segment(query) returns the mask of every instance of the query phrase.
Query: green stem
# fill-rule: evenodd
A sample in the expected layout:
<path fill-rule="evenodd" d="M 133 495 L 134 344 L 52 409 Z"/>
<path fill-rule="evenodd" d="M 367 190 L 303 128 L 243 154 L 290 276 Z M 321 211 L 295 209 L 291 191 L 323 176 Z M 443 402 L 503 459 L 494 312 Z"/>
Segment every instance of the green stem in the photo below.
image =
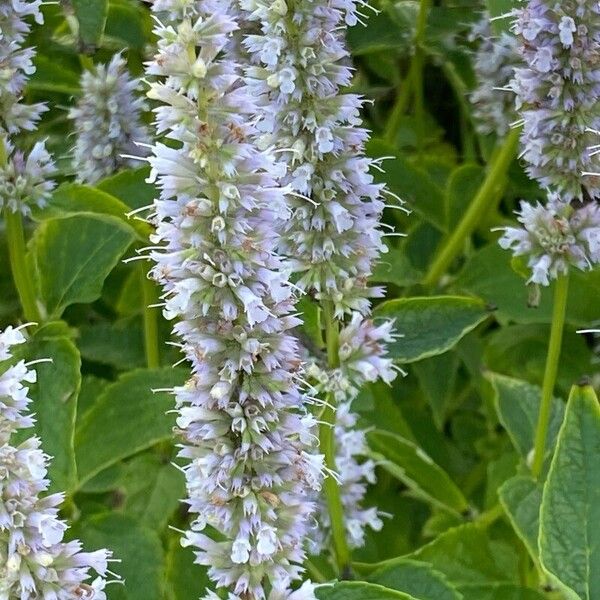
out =
<path fill-rule="evenodd" d="M 143 307 L 144 337 L 146 361 L 147 367 L 151 369 L 160 367 L 159 339 L 158 328 L 158 316 L 157 309 L 149 306 L 157 303 L 156 286 L 148 277 L 148 271 L 145 264 L 141 264 L 141 270 Z"/>
<path fill-rule="evenodd" d="M 519 142 L 520 130 L 515 129 L 510 131 L 503 144 L 493 158 L 486 177 L 459 225 L 440 246 L 441 249 L 435 258 L 428 271 L 423 282 L 425 286 L 432 287 L 436 285 L 456 257 L 461 253 L 465 242 L 477 227 L 484 215 L 494 208 L 501 197 L 506 178 L 506 173 L 516 154 Z"/>
<path fill-rule="evenodd" d="M 22 215 L 19 210 L 12 212 L 9 208 L 5 208 L 5 220 L 10 262 L 14 281 L 21 303 L 23 314 L 26 320 L 31 322 L 40 323 L 42 319 L 39 307 L 37 303 L 34 283 L 27 265 L 26 256 L 26 247 Z"/>
<path fill-rule="evenodd" d="M 424 86 L 424 80 L 423 73 L 425 62 L 425 33 L 431 0 L 421 0 L 415 36 L 415 53 L 413 58 L 414 70 L 413 75 L 415 110 L 415 116 L 417 128 L 417 143 L 419 156 L 422 157 L 424 147 L 425 129 Z"/>
<path fill-rule="evenodd" d="M 540 410 L 536 429 L 534 451 L 531 470 L 534 477 L 538 478 L 543 468 L 549 424 L 551 416 L 553 394 L 557 376 L 558 366 L 561 350 L 567 303 L 569 278 L 567 274 L 558 278 L 555 285 L 553 311 L 549 344 L 544 374 Z"/>
<path fill-rule="evenodd" d="M 325 407 L 321 417 L 321 422 L 319 430 L 320 449 L 325 458 L 325 465 L 329 473 L 324 482 L 324 494 L 327 505 L 331 523 L 331 530 L 336 563 L 340 576 L 345 577 L 349 575 L 351 560 L 350 552 L 346 537 L 344 518 L 344 511 L 339 486 L 336 480 L 331 474 L 336 472 L 336 452 L 334 431 L 336 420 L 336 412 L 335 399 L 331 393 L 327 399 L 328 403 Z M 322 313 L 325 330 L 328 365 L 331 370 L 339 367 L 339 327 L 334 315 L 332 301 L 324 301 L 322 308 Z"/>

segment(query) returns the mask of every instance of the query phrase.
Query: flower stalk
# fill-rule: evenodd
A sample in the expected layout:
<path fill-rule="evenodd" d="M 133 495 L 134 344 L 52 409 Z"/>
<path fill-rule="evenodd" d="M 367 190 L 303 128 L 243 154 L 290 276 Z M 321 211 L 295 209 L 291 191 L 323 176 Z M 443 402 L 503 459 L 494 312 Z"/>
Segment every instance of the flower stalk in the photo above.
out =
<path fill-rule="evenodd" d="M 37 302 L 34 281 L 31 274 L 26 257 L 26 248 L 22 215 L 20 211 L 13 212 L 9 208 L 5 208 L 4 214 L 10 262 L 14 281 L 19 297 L 24 317 L 26 321 L 37 323 L 42 322 L 42 316 Z"/>
<path fill-rule="evenodd" d="M 532 463 L 531 468 L 532 474 L 535 478 L 539 478 L 543 467 L 546 449 L 548 430 L 551 417 L 553 394 L 556 382 L 565 322 L 568 297 L 569 281 L 569 276 L 566 274 L 557 278 L 555 284 L 551 330 L 543 381 L 541 402 L 536 429 Z"/>
<path fill-rule="evenodd" d="M 432 287 L 438 284 L 441 278 L 453 262 L 460 255 L 466 241 L 473 233 L 484 215 L 495 207 L 502 195 L 502 191 L 505 184 L 507 172 L 516 155 L 519 142 L 520 130 L 515 129 L 510 132 L 497 152 L 485 179 L 460 223 L 440 246 L 440 250 L 431 264 L 423 282 L 425 286 Z"/>
<path fill-rule="evenodd" d="M 158 302 L 158 296 L 155 283 L 149 277 L 149 273 L 145 263 L 142 263 L 140 268 L 141 286 L 143 306 L 144 340 L 145 348 L 146 364 L 149 369 L 159 368 L 160 364 L 159 338 L 158 323 L 158 312 L 155 306 Z"/>

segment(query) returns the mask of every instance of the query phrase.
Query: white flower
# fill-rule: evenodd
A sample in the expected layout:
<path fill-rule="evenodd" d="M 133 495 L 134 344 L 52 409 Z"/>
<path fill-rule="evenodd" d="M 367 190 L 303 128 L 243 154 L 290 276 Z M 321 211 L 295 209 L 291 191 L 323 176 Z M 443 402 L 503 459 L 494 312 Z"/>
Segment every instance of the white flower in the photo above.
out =
<path fill-rule="evenodd" d="M 63 542 L 63 537 L 68 525 L 58 519 L 58 507 L 63 500 L 63 494 L 45 495 L 49 482 L 46 477 L 49 458 L 41 451 L 39 438 L 31 437 L 16 445 L 14 439 L 20 431 L 33 426 L 33 420 L 27 409 L 31 402 L 25 384 L 35 382 L 36 376 L 22 360 L 15 365 L 0 367 L 0 532 L 0 599 L 38 600 L 41 589 L 45 598 L 92 598 L 88 593 L 89 585 L 85 583 L 94 571 L 100 576 L 92 583 L 92 589 L 99 591 L 103 589 L 107 573 L 107 561 L 111 554 L 106 549 L 90 553 L 82 552 L 80 541 Z M 25 339 L 21 331 L 10 327 L 0 333 L 0 355 L 3 361 L 13 362 L 13 346 L 24 343 Z M 103 600 L 104 594 L 99 594 L 93 598 Z"/>

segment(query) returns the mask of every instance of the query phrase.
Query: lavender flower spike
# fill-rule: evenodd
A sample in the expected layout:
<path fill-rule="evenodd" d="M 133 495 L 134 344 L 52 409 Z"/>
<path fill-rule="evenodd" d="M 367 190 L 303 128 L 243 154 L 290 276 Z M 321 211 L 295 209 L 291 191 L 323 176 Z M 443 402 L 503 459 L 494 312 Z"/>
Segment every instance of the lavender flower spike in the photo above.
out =
<path fill-rule="evenodd" d="M 32 206 L 44 207 L 55 184 L 49 179 L 55 172 L 54 164 L 42 141 L 37 143 L 28 155 L 16 149 L 9 137 L 23 130 L 34 130 L 41 115 L 46 109 L 43 104 L 29 105 L 22 103 L 22 98 L 28 77 L 36 71 L 32 61 L 35 53 L 32 48 L 23 48 L 23 44 L 30 28 L 27 18 L 32 16 L 39 25 L 43 21 L 40 9 L 41 0 L 11 0 L 0 5 L 0 211 L 5 208 L 13 212 L 20 212 L 26 215 L 30 214 Z"/>
<path fill-rule="evenodd" d="M 523 228 L 505 227 L 503 237 L 498 241 L 503 248 L 512 250 L 515 256 L 527 256 L 532 273 L 529 281 L 546 286 L 561 274 L 566 274 L 572 265 L 584 271 L 600 263 L 600 207 L 594 202 L 575 208 L 567 203 L 560 202 L 556 195 L 551 195 L 547 205 L 531 205 L 522 201 L 518 219 L 523 224 Z"/>
<path fill-rule="evenodd" d="M 481 21 L 474 26 L 469 39 L 475 41 L 480 41 L 475 57 L 474 67 L 477 80 L 477 87 L 470 96 L 470 100 L 473 105 L 473 114 L 478 132 L 484 135 L 495 133 L 500 137 L 505 136 L 516 117 L 514 108 L 515 100 L 514 93 L 509 86 L 514 74 L 514 69 L 519 63 L 519 56 L 517 52 L 517 39 L 512 35 L 503 31 L 499 36 L 494 36 L 490 23 L 490 14 L 485 12 Z"/>
<path fill-rule="evenodd" d="M 559 193 L 563 201 L 583 198 L 583 189 L 592 198 L 600 197 L 600 175 L 583 173 L 599 172 L 597 156 L 592 150 L 600 125 L 600 107 L 597 99 L 600 94 L 600 4 L 596 1 L 572 0 L 530 0 L 524 9 L 515 11 L 516 18 L 513 29 L 520 39 L 520 52 L 527 66 L 516 69 L 513 87 L 517 95 L 517 108 L 521 111 L 523 122 L 522 144 L 524 158 L 529 164 L 527 172 L 543 186 Z"/>
<path fill-rule="evenodd" d="M 289 198 L 291 213 L 281 243 L 282 252 L 292 258 L 294 270 L 299 274 L 298 286 L 315 292 L 317 299 L 333 301 L 338 318 L 355 310 L 367 315 L 370 305 L 369 298 L 383 296 L 382 288 L 369 288 L 366 282 L 379 255 L 387 251 L 379 224 L 384 205 L 381 186 L 375 183 L 370 171 L 374 161 L 364 156 L 364 145 L 369 133 L 362 126 L 359 111 L 363 102 L 359 96 L 341 92 L 350 83 L 352 71 L 347 61 L 348 52 L 344 44 L 345 24 L 355 24 L 357 7 L 366 3 L 346 0 L 299 0 L 294 2 L 254 0 L 239 0 L 248 18 L 259 23 L 263 34 L 246 36 L 245 45 L 257 66 L 247 69 L 248 80 L 261 100 L 262 129 L 265 133 L 264 145 L 276 145 L 288 166 L 286 182 L 294 192 Z"/>
<path fill-rule="evenodd" d="M 121 169 L 137 163 L 130 155 L 146 155 L 144 148 L 135 143 L 145 143 L 149 140 L 147 128 L 141 123 L 141 112 L 147 109 L 142 97 L 137 95 L 140 85 L 140 81 L 131 77 L 127 69 L 126 63 L 121 55 L 115 55 L 108 65 L 98 65 L 93 70 L 83 72 L 81 83 L 82 94 L 76 106 L 68 114 L 74 122 L 77 137 L 74 153 L 74 168 L 79 180 L 88 183 L 92 183 Z"/>
<path fill-rule="evenodd" d="M 275 146 L 288 167 L 284 182 L 292 192 L 287 196 L 291 214 L 285 223 L 279 247 L 282 253 L 289 257 L 300 288 L 313 294 L 317 300 L 332 304 L 342 329 L 340 343 L 346 331 L 362 336 L 374 326 L 365 318 L 371 311 L 370 299 L 383 296 L 384 289 L 367 285 L 374 264 L 386 250 L 380 226 L 386 188 L 376 183 L 370 171 L 380 165 L 365 156 L 364 146 L 368 136 L 359 115 L 364 100 L 355 94 L 343 93 L 351 80 L 352 73 L 345 44 L 345 28 L 357 22 L 359 9 L 367 5 L 363 0 L 300 0 L 294 1 L 238 0 L 247 21 L 258 23 L 261 32 L 246 36 L 244 44 L 253 62 L 246 72 L 246 79 L 259 100 L 262 145 Z M 395 370 L 385 367 L 385 348 L 383 343 L 368 349 L 369 359 L 352 363 L 351 357 L 340 355 L 341 370 L 328 371 L 326 367 L 317 365 L 325 380 L 318 388 L 322 395 L 334 393 L 337 384 L 349 386 L 337 400 L 342 403 L 335 428 L 338 447 L 336 468 L 341 483 L 347 533 L 351 545 L 361 545 L 365 526 L 380 527 L 376 509 L 365 511 L 359 506 L 368 482 L 373 480 L 372 470 L 359 468 L 357 455 L 364 451 L 364 444 L 352 455 L 342 441 L 353 435 L 355 417 L 351 416 L 350 405 L 356 387 L 382 376 L 387 382 L 394 378 Z M 319 547 L 326 532 L 319 531 L 315 542 Z M 327 528 L 328 516 L 321 510 L 321 523 Z M 357 368 L 353 373 L 343 371 L 351 364 Z M 348 316 L 352 321 L 345 327 Z"/>
<path fill-rule="evenodd" d="M 288 332 L 301 322 L 293 313 L 295 302 L 285 266 L 276 251 L 280 222 L 288 215 L 283 191 L 276 182 L 282 171 L 268 152 L 260 152 L 253 142 L 256 135 L 252 122 L 257 109 L 253 97 L 240 77 L 240 69 L 226 52 L 237 26 L 228 0 L 161 0 L 153 5 L 157 19 L 158 52 L 146 72 L 155 79 L 148 96 L 161 104 L 155 110 L 157 132 L 169 139 L 169 144 L 156 143 L 149 161 L 161 195 L 155 202 L 157 229 L 152 241 L 163 249 L 150 249 L 155 265 L 151 273 L 164 287 L 165 316 L 180 320 L 174 327 L 194 373 L 186 385 L 174 390 L 178 411 L 177 426 L 183 442 L 179 456 L 185 460 L 189 510 L 195 517 L 182 543 L 196 549 L 196 563 L 208 566 L 208 574 L 218 587 L 230 589 L 229 599 L 244 600 L 314 599 L 310 583 L 293 593 L 289 586 L 301 576 L 305 540 L 312 524 L 312 491 L 320 488 L 323 457 L 315 453 L 314 419 L 303 410 L 304 396 L 298 388 L 300 363 L 296 339 Z M 206 526 L 218 532 L 218 541 L 211 538 Z"/>
<path fill-rule="evenodd" d="M 40 440 L 35 436 L 17 444 L 13 439 L 22 430 L 32 427 L 34 420 L 28 410 L 30 402 L 27 385 L 36 382 L 36 374 L 23 360 L 14 364 L 13 347 L 26 341 L 21 330 L 9 327 L 0 333 L 0 600 L 71 600 L 75 598 L 105 600 L 104 589 L 108 572 L 107 562 L 111 554 L 106 549 L 90 553 L 83 552 L 80 541 L 62 542 L 67 525 L 58 518 L 58 507 L 64 499 L 63 494 L 43 495 L 50 483 L 46 477 L 49 458 L 40 448 Z M 95 571 L 99 576 L 90 583 L 91 571 Z"/>

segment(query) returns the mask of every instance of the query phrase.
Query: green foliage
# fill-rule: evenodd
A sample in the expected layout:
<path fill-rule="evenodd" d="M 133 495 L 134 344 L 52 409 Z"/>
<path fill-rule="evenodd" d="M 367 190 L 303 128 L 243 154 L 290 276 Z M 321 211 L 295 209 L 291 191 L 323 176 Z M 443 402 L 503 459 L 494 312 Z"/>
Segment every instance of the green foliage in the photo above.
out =
<path fill-rule="evenodd" d="M 41 295 L 48 315 L 53 319 L 61 316 L 65 308 L 74 303 L 88 303 L 97 299 L 100 295 L 105 280 L 121 258 L 135 237 L 132 230 L 117 218 L 86 213 L 60 218 L 46 220 L 37 229 L 31 245 L 31 253 L 39 280 Z"/>
<path fill-rule="evenodd" d="M 597 458 L 600 447 L 600 406 L 595 393 L 589 385 L 574 386 L 570 396 L 564 421 L 557 440 L 556 449 L 543 493 L 540 517 L 539 547 L 542 565 L 568 594 L 583 600 L 592 600 L 600 595 L 600 531 L 598 527 L 600 507 L 600 465 Z"/>
<path fill-rule="evenodd" d="M 519 199 L 535 202 L 544 194 L 513 155 L 502 185 L 492 186 L 483 215 L 460 243 L 446 271 L 433 286 L 424 278 L 480 191 L 504 139 L 478 133 L 469 95 L 477 84 L 470 28 L 486 8 L 496 18 L 524 5 L 516 0 L 373 0 L 374 12 L 347 32 L 355 78 L 352 91 L 374 101 L 364 105 L 365 127 L 374 133 L 366 148 L 370 157 L 386 157 L 372 176 L 389 187 L 383 220 L 388 251 L 374 267 L 371 283 L 386 286 L 385 298 L 373 300 L 375 324 L 391 317 L 399 337 L 389 345 L 389 356 L 408 373 L 391 384 L 365 384 L 353 405 L 369 441 L 365 458 L 376 463 L 377 482 L 369 487 L 364 507 L 378 507 L 384 521 L 381 531 L 367 531 L 365 546 L 354 551 L 346 582 L 333 568 L 330 548 L 307 564 L 307 576 L 326 582 L 316 593 L 321 600 L 596 600 L 600 599 L 600 417 L 597 399 L 588 385 L 574 387 L 566 409 L 563 401 L 572 385 L 587 374 L 598 391 L 598 364 L 593 336 L 576 333 L 600 321 L 600 271 L 572 272 L 563 341 L 541 476 L 532 478 L 531 466 L 552 317 L 553 286 L 539 290 L 527 285 L 528 266 L 499 247 L 497 229 L 512 223 Z M 22 132 L 13 142 L 25 151 L 44 138 L 58 163 L 57 186 L 46 206 L 25 219 L 26 259 L 42 321 L 26 328 L 28 339 L 17 355 L 27 361 L 52 360 L 34 365 L 39 381 L 31 387 L 36 431 L 45 452 L 53 457 L 49 473 L 50 490 L 67 492 L 61 515 L 90 550 L 107 546 L 121 562 L 110 565 L 127 583 L 107 587 L 107 600 L 197 600 L 211 587 L 205 567 L 195 564 L 193 550 L 181 546 L 179 532 L 189 524 L 183 473 L 179 471 L 171 389 L 190 376 L 187 366 L 172 367 L 181 357 L 178 347 L 168 346 L 172 324 L 163 319 L 158 289 L 149 311 L 141 283 L 148 263 L 124 262 L 150 244 L 152 204 L 158 193 L 147 166 L 120 170 L 92 186 L 79 183 L 72 167 L 73 127 L 66 114 L 80 95 L 80 73 L 122 52 L 133 74 L 141 75 L 155 40 L 148 3 L 138 0 L 73 0 L 44 4 L 45 26 L 34 26 L 29 41 L 38 50 L 24 99 L 49 105 L 37 132 Z M 0 213 L 0 329 L 25 321 L 10 266 L 4 216 Z M 324 356 L 323 316 L 317 298 L 308 294 L 296 306 L 305 323 L 293 332 L 313 356 Z M 147 344 L 158 344 L 160 368 L 147 368 Z M 493 33 L 509 32 L 511 17 L 492 20 Z M 149 319 L 156 319 L 158 334 L 150 341 L 146 333 Z M 415 43 L 422 6 L 428 7 L 419 42 Z M 398 210 L 400 198 L 412 214 Z"/>
<path fill-rule="evenodd" d="M 403 298 L 388 301 L 380 305 L 375 312 L 376 316 L 394 319 L 396 329 L 403 337 L 390 345 L 390 354 L 399 362 L 408 363 L 444 353 L 453 347 L 461 338 L 488 318 L 490 310 L 483 301 L 474 298 L 448 296 Z"/>

